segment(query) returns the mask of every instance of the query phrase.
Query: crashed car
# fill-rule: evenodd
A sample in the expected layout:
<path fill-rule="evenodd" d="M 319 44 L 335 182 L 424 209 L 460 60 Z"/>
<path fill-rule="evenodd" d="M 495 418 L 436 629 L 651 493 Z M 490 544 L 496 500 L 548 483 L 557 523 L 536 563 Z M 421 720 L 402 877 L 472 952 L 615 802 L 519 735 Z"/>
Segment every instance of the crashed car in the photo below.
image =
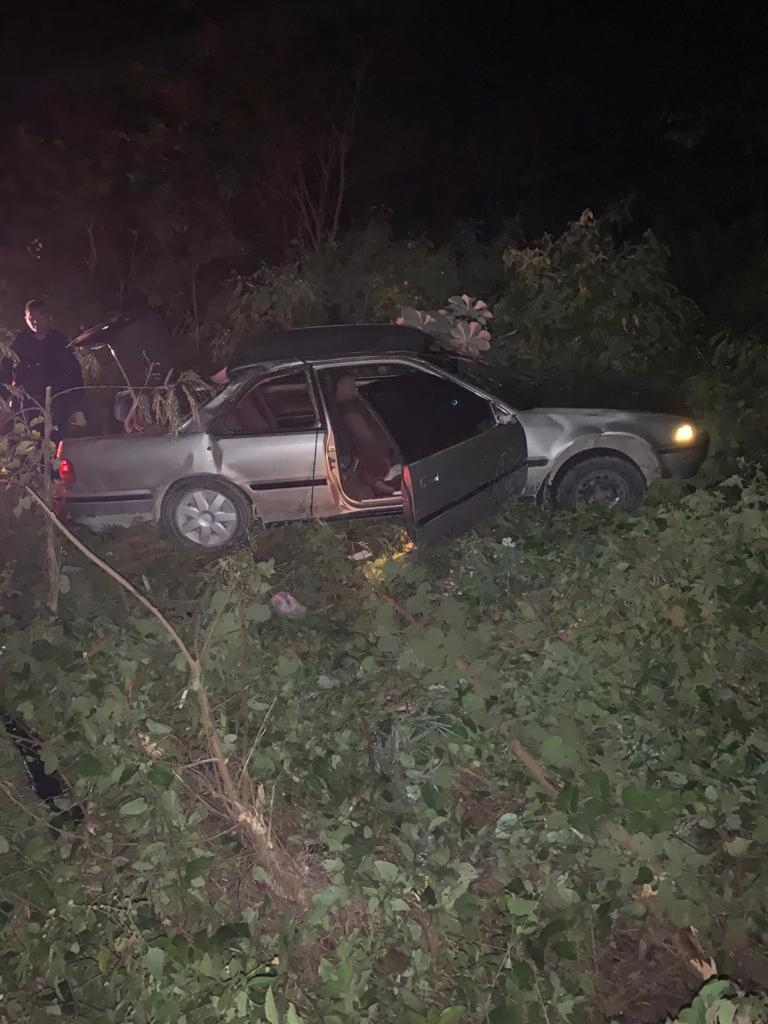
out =
<path fill-rule="evenodd" d="M 174 434 L 146 432 L 115 437 L 66 439 L 59 445 L 60 508 L 71 517 L 95 528 L 142 519 L 155 520 L 179 545 L 219 549 L 242 540 L 255 518 L 266 523 L 403 513 L 411 538 L 422 544 L 469 528 L 513 496 L 551 494 L 557 504 L 601 503 L 632 511 L 640 504 L 649 482 L 664 476 L 687 476 L 695 472 L 706 454 L 706 440 L 692 421 L 672 414 L 593 409 L 520 407 L 493 388 L 476 363 L 436 349 L 432 337 L 415 328 L 385 324 L 298 329 L 261 335 L 239 349 L 228 368 L 228 383 Z"/>

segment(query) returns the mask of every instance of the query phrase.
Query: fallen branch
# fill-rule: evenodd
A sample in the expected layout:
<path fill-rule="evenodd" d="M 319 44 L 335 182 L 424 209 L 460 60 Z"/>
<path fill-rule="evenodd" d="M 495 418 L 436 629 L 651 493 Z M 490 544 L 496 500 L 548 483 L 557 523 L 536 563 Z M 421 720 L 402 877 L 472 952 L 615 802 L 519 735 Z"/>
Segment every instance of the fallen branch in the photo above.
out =
<path fill-rule="evenodd" d="M 46 386 L 43 413 L 43 490 L 45 507 L 50 508 L 52 503 L 52 481 L 51 438 L 53 421 L 52 416 L 52 387 Z M 59 578 L 60 572 L 56 548 L 54 526 L 48 518 L 46 524 L 46 558 L 48 581 L 48 607 L 54 618 L 58 613 L 60 582 Z"/>
<path fill-rule="evenodd" d="M 248 838 L 262 865 L 271 872 L 268 883 L 274 894 L 283 899 L 294 902 L 299 898 L 299 873 L 282 851 L 274 849 L 268 840 L 269 828 L 261 806 L 248 806 L 242 799 L 236 786 L 212 715 L 208 694 L 202 678 L 203 665 L 201 660 L 193 655 L 175 628 L 156 606 L 116 569 L 93 552 L 66 527 L 32 487 L 25 485 L 25 490 L 33 502 L 43 511 L 52 525 L 62 533 L 78 551 L 136 599 L 159 623 L 182 655 L 190 673 L 190 687 L 196 696 L 206 741 L 220 781 L 221 791 L 218 795 L 226 805 L 231 816 Z M 204 652 L 211 638 L 209 634 L 204 645 Z"/>

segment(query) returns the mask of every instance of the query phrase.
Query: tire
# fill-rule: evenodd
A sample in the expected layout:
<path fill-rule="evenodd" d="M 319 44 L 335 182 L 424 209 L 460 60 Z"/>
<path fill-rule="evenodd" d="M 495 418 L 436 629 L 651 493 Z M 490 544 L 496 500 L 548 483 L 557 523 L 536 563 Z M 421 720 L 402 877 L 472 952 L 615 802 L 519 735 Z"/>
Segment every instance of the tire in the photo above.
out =
<path fill-rule="evenodd" d="M 624 458 L 606 455 L 586 458 L 564 468 L 556 479 L 553 489 L 553 499 L 557 506 L 572 509 L 584 504 L 611 507 L 625 513 L 634 513 L 638 511 L 645 497 L 647 486 L 644 476 L 635 464 Z"/>
<path fill-rule="evenodd" d="M 196 476 L 179 481 L 171 486 L 163 499 L 160 516 L 161 526 L 176 545 L 188 548 L 211 551 L 229 548 L 245 541 L 248 531 L 254 520 L 253 506 L 246 495 L 234 484 L 215 476 Z"/>

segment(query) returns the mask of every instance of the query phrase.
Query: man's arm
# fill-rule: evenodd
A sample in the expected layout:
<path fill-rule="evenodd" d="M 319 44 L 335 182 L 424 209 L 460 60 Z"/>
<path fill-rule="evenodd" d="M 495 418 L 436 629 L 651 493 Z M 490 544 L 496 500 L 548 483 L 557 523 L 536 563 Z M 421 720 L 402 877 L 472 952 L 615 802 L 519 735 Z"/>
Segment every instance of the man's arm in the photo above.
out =
<path fill-rule="evenodd" d="M 65 339 L 66 344 L 61 351 L 61 361 L 60 365 L 61 377 L 63 388 L 82 388 L 84 385 L 82 370 L 80 363 L 69 344 L 67 339 Z"/>

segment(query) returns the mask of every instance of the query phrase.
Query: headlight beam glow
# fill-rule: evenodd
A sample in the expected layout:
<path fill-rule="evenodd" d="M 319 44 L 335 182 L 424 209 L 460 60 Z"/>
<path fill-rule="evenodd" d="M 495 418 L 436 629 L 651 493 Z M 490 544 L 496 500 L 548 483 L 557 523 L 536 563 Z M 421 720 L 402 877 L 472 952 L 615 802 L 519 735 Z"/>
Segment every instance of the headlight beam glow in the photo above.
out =
<path fill-rule="evenodd" d="M 674 435 L 674 442 L 680 444 L 686 444 L 692 442 L 696 435 L 695 428 L 689 423 L 684 423 L 675 430 Z"/>

